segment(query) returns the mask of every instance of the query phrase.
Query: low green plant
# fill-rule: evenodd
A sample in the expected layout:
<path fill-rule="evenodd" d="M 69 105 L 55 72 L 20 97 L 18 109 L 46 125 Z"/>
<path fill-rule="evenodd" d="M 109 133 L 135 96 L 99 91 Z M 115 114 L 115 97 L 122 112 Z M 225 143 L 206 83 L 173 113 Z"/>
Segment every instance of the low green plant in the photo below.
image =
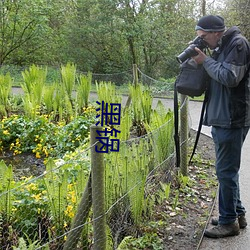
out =
<path fill-rule="evenodd" d="M 54 223 L 55 221 L 56 230 L 59 230 L 63 228 L 64 218 L 64 211 L 66 211 L 67 205 L 68 182 L 68 179 L 67 172 L 63 172 L 60 170 L 55 170 L 56 166 L 53 160 L 51 159 L 50 158 L 46 165 L 46 171 L 47 173 L 45 178 L 43 179 L 47 194 L 48 197 L 50 210 L 53 217 Z"/>
<path fill-rule="evenodd" d="M 9 98 L 11 93 L 12 81 L 11 77 L 9 73 L 5 74 L 7 75 L 0 75 L 0 117 L 3 116 L 7 116 L 10 108 L 9 102 Z"/>
<path fill-rule="evenodd" d="M 77 105 L 78 109 L 78 112 L 81 113 L 81 111 L 83 108 L 87 108 L 89 103 L 89 97 L 91 88 L 92 78 L 92 73 L 88 72 L 87 75 L 85 75 L 81 74 L 78 79 L 77 93 L 76 100 Z"/>
<path fill-rule="evenodd" d="M 186 176 L 180 173 L 178 173 L 178 181 L 181 189 L 185 189 L 188 185 L 189 188 L 192 184 L 192 183 L 189 176 Z"/>
<path fill-rule="evenodd" d="M 3 119 L 0 122 L 0 149 L 2 152 L 11 150 L 15 156 L 16 155 L 25 152 L 34 153 L 37 158 L 53 156 L 60 156 L 69 151 L 73 151 L 82 144 L 88 143 L 90 126 L 95 123 L 95 110 L 92 106 L 85 110 L 83 115 L 76 118 L 69 123 L 62 122 L 57 124 L 51 122 L 49 116 L 37 116 L 34 120 L 25 116 L 18 116 L 14 115 Z"/>
<path fill-rule="evenodd" d="M 174 210 L 178 207 L 179 203 L 179 197 L 180 193 L 178 189 L 176 190 L 175 191 L 175 195 L 173 200 L 172 207 Z"/>
<path fill-rule="evenodd" d="M 144 122 L 146 123 L 150 123 L 151 114 L 152 106 L 152 95 L 149 89 L 144 89 L 144 88 L 142 84 L 132 85 L 130 83 L 129 88 L 132 104 L 132 109 L 133 113 L 134 123 L 138 125 Z M 140 102 L 137 101 L 140 100 Z"/>
<path fill-rule="evenodd" d="M 61 65 L 61 74 L 62 86 L 66 93 L 68 97 L 72 104 L 72 93 L 75 86 L 76 80 L 76 65 L 75 65 L 71 63 L 67 63 L 66 66 Z"/>
<path fill-rule="evenodd" d="M 40 239 L 46 235 L 47 231 L 43 231 L 39 229 L 38 225 L 43 228 L 42 221 L 49 221 L 49 210 L 47 193 L 41 179 L 36 180 L 31 176 L 27 177 L 22 177 L 16 184 L 17 189 L 11 190 L 15 198 L 13 205 L 13 212 L 12 216 L 14 220 L 13 226 L 16 230 L 20 230 L 22 227 L 22 231 L 18 234 L 22 237 L 32 240 L 36 241 L 38 235 L 40 234 Z M 28 234 L 29 238 L 26 237 Z"/>
<path fill-rule="evenodd" d="M 109 104 L 113 103 L 117 103 L 120 104 L 122 99 L 120 95 L 117 93 L 115 84 L 114 84 L 111 82 L 105 82 L 101 81 L 100 83 L 96 82 L 96 88 L 98 97 L 98 101 L 100 102 L 105 101 L 103 102 Z"/>
<path fill-rule="evenodd" d="M 126 195 L 126 199 L 123 199 L 124 206 L 119 207 L 131 212 L 132 217 L 135 225 L 139 225 L 142 219 L 142 213 L 146 210 L 144 197 L 145 195 L 145 190 L 146 180 L 148 173 L 148 166 L 151 159 L 151 155 L 149 149 L 147 140 L 142 139 L 139 141 L 135 141 L 130 144 L 132 145 L 127 145 L 124 143 L 121 144 L 119 153 L 114 152 L 106 156 L 106 160 L 105 175 L 106 179 L 105 182 L 106 202 L 107 208 L 111 207 L 114 202 L 118 200 L 123 196 Z M 125 211 L 118 211 L 115 209 L 113 210 L 117 213 L 122 213 Z"/>
<path fill-rule="evenodd" d="M 117 250 L 126 250 L 128 249 L 133 250 L 146 249 L 161 250 L 165 249 L 163 247 L 163 243 L 159 236 L 155 233 L 145 233 L 142 237 L 136 238 L 129 236 L 125 237 L 118 247 Z"/>
<path fill-rule="evenodd" d="M 33 250 L 37 249 L 40 245 L 40 244 L 38 240 L 33 242 L 28 238 L 28 237 L 27 235 L 28 240 L 26 241 L 28 241 L 27 243 L 23 237 L 20 237 L 18 240 L 18 246 L 13 246 L 13 250 Z M 49 250 L 49 249 L 47 246 L 46 248 L 42 248 L 45 250 Z"/>
<path fill-rule="evenodd" d="M 158 192 L 157 193 L 159 197 L 159 203 L 161 204 L 164 200 L 168 200 L 171 192 L 171 183 L 164 183 L 160 182 L 160 188 Z"/>
<path fill-rule="evenodd" d="M 47 72 L 47 68 L 42 68 L 35 65 L 32 65 L 28 70 L 24 70 L 22 73 L 23 78 L 24 82 L 21 85 L 22 88 L 24 92 L 23 102 L 24 104 L 24 110 L 26 115 L 33 118 L 38 114 L 40 113 L 40 108 L 42 101 L 43 95 L 43 91 L 46 81 Z"/>
<path fill-rule="evenodd" d="M 160 163 L 167 159 L 173 150 L 174 146 L 173 136 L 174 125 L 173 112 L 169 110 L 167 111 L 162 103 L 162 102 L 159 101 L 157 105 L 155 110 L 152 110 L 150 123 L 145 123 L 145 125 L 146 131 L 151 135 L 149 136 L 152 141 L 151 145 L 152 145 L 154 152 L 156 162 Z"/>
<path fill-rule="evenodd" d="M 14 186 L 14 179 L 12 167 L 11 165 L 7 166 L 6 165 L 2 159 L 0 162 L 0 213 L 5 216 L 5 220 L 8 224 L 10 221 L 10 220 L 12 213 L 13 202 L 14 198 L 12 193 L 11 190 Z"/>
<path fill-rule="evenodd" d="M 46 87 L 44 90 L 43 103 L 44 101 L 45 109 L 46 109 L 44 113 L 49 114 L 51 114 L 53 110 L 54 97 L 56 85 L 54 84 L 47 86 Z"/>

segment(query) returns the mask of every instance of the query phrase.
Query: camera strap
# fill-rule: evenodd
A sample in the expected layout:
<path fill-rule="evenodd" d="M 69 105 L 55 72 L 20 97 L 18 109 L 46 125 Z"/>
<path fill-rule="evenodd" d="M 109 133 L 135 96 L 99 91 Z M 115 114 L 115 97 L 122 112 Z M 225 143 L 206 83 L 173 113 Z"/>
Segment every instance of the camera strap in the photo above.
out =
<path fill-rule="evenodd" d="M 196 132 L 196 137 L 192 153 L 190 157 L 189 164 L 191 164 L 193 156 L 194 156 L 198 143 L 202 127 L 203 119 L 204 115 L 207 102 L 207 92 L 209 91 L 205 91 L 205 94 L 202 106 L 200 117 L 197 133 Z"/>

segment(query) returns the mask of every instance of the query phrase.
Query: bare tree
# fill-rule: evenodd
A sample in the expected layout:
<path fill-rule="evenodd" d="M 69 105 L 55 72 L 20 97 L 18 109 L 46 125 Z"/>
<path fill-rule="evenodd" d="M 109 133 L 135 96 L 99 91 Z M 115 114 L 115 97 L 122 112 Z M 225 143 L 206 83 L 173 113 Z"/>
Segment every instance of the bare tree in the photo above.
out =
<path fill-rule="evenodd" d="M 29 41 L 35 38 L 39 34 L 39 30 L 41 29 L 43 24 L 41 18 L 45 15 L 44 8 L 39 8 L 35 0 L 31 2 L 26 0 L 9 0 L 7 1 L 1 1 L 0 4 L 0 65 L 2 65 L 9 56 Z M 31 48 L 32 51 L 36 48 Z"/>

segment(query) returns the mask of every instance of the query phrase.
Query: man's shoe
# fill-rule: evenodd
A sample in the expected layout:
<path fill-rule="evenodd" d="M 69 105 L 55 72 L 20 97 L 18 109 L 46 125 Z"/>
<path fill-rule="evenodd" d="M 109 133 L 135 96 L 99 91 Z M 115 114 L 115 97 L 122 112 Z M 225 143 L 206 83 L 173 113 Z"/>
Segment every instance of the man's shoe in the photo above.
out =
<path fill-rule="evenodd" d="M 244 215 L 240 215 L 238 218 L 239 227 L 242 229 L 244 229 L 247 225 L 247 223 L 245 215 L 243 214 Z"/>
<path fill-rule="evenodd" d="M 221 238 L 230 236 L 234 236 L 239 235 L 240 231 L 238 222 L 235 222 L 231 224 L 222 225 L 224 224 L 218 224 L 218 225 L 211 228 L 205 230 L 204 235 L 210 238 Z"/>
<path fill-rule="evenodd" d="M 238 221 L 240 229 L 244 229 L 247 225 L 247 223 L 246 219 L 245 214 L 241 214 L 243 215 L 238 216 Z M 216 226 L 217 224 L 218 226 L 218 219 L 216 218 L 212 218 L 211 220 L 211 224 Z"/>

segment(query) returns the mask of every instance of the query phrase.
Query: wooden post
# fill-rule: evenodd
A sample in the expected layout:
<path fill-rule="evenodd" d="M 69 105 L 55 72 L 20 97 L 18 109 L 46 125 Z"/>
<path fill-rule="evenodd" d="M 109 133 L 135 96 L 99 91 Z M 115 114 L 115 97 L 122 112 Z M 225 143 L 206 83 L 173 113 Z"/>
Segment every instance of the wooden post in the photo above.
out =
<path fill-rule="evenodd" d="M 66 250 L 77 249 L 77 244 L 80 238 L 81 234 L 83 230 L 83 226 L 86 221 L 88 217 L 91 206 L 91 175 L 90 175 L 86 186 L 84 191 L 80 202 L 78 208 L 76 215 L 74 218 L 71 228 L 70 232 L 67 237 L 67 239 L 64 245 L 63 250 Z"/>
<path fill-rule="evenodd" d="M 138 74 L 137 65 L 135 64 L 133 64 L 133 84 L 136 86 L 138 83 Z"/>
<path fill-rule="evenodd" d="M 96 147 L 101 147 L 99 141 L 95 138 L 99 136 L 96 131 L 103 131 L 102 127 L 93 125 L 90 129 L 90 137 L 92 147 L 91 148 L 91 158 L 92 192 L 93 217 L 93 231 L 94 237 L 93 250 L 106 250 L 106 227 L 105 204 L 105 194 L 104 190 L 105 190 L 104 167 L 104 158 L 103 153 L 96 152 Z"/>
<path fill-rule="evenodd" d="M 133 83 L 135 87 L 138 83 L 138 74 L 137 65 L 135 64 L 133 64 Z M 129 94 L 127 101 L 125 105 L 125 106 L 124 113 L 126 109 L 130 106 L 131 102 L 131 95 Z"/>

